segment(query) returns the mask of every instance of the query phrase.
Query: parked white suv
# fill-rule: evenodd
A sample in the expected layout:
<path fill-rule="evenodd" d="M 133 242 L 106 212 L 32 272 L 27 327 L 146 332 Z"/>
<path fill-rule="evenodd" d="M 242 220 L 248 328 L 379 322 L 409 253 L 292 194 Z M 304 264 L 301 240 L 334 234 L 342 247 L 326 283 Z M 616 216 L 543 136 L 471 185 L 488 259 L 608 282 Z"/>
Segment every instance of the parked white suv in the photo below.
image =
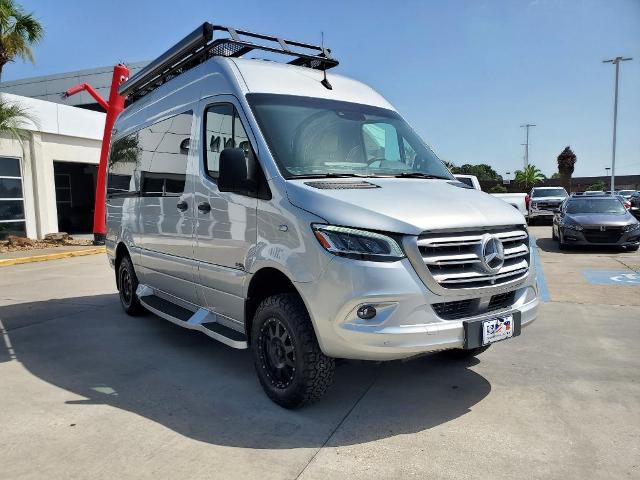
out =
<path fill-rule="evenodd" d="M 489 194 L 504 201 L 520 211 L 526 218 L 528 214 L 528 209 L 527 205 L 528 201 L 528 194 L 524 193 L 491 193 Z M 458 174 L 454 174 L 454 177 L 461 182 L 477 190 L 481 190 L 480 183 L 476 176 L 472 175 Z"/>
<path fill-rule="evenodd" d="M 442 163 L 384 98 L 363 83 L 324 71 L 339 63 L 322 47 L 205 24 L 119 87 L 131 103 L 117 120 L 110 153 L 107 200 L 107 250 L 125 311 L 133 316 L 146 309 L 185 328 L 197 330 L 234 348 L 251 348 L 258 378 L 268 396 L 283 407 L 294 408 L 321 397 L 334 378 L 335 358 L 378 360 L 400 359 L 435 350 L 455 349 L 464 355 L 476 355 L 496 341 L 514 337 L 537 316 L 538 294 L 527 229 L 522 215 L 506 203 L 472 189 L 462 188 Z M 243 59 L 238 56 L 263 49 L 288 57 L 289 63 Z M 281 47 L 264 46 L 256 41 L 271 40 Z"/>

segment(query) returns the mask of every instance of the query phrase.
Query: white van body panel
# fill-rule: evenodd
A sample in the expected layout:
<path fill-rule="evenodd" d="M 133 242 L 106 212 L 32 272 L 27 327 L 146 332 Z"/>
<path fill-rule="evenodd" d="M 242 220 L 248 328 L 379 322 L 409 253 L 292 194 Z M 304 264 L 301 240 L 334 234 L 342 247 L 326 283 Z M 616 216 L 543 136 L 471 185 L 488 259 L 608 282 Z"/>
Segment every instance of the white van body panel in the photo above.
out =
<path fill-rule="evenodd" d="M 438 284 L 435 275 L 423 261 L 421 246 L 437 233 L 455 240 L 481 231 L 497 236 L 512 229 L 527 237 L 524 217 L 511 206 L 486 194 L 456 186 L 454 181 L 412 178 L 378 178 L 369 180 L 380 188 L 365 190 L 311 188 L 304 180 L 288 179 L 282 174 L 245 96 L 254 92 L 338 100 L 396 111 L 379 93 L 361 82 L 327 72 L 331 90 L 321 85 L 322 71 L 265 61 L 214 57 L 157 88 L 128 107 L 117 119 L 113 143 L 161 121 L 192 110 L 193 116 L 186 158 L 184 193 L 158 202 L 133 193 L 107 198 L 107 253 L 113 266 L 120 248 L 129 253 L 141 282 L 195 311 L 204 310 L 225 320 L 225 325 L 247 334 L 246 302 L 252 279 L 267 268 L 279 271 L 291 281 L 307 307 L 322 351 L 329 356 L 387 360 L 445 348 L 459 348 L 464 345 L 463 319 L 447 319 L 437 315 L 433 305 L 472 298 L 485 308 L 496 295 L 513 292 L 513 301 L 500 311 L 521 314 L 523 327 L 535 319 L 538 306 L 535 267 L 530 260 L 522 274 L 502 284 L 448 289 Z M 252 198 L 234 193 L 222 193 L 207 175 L 203 152 L 209 145 L 203 135 L 203 120 L 206 108 L 222 101 L 235 106 L 270 189 L 270 199 Z M 408 255 L 402 261 L 382 262 L 355 260 L 330 254 L 314 236 L 311 225 L 326 223 L 387 233 L 397 237 Z M 353 315 L 358 306 L 372 302 L 386 305 L 378 321 L 367 324 Z M 170 210 L 182 201 L 188 206 L 184 212 L 171 211 L 170 223 L 161 212 L 154 223 L 144 209 Z M 139 241 L 153 229 L 157 236 L 152 250 Z M 212 212 L 201 213 L 197 206 L 204 202 L 211 204 Z M 177 251 L 171 238 L 182 234 L 182 246 Z M 473 313 L 473 319 L 492 315 L 486 309 Z M 139 188 L 140 175 L 136 169 L 130 180 Z M 519 253 L 529 255 L 525 240 Z"/>

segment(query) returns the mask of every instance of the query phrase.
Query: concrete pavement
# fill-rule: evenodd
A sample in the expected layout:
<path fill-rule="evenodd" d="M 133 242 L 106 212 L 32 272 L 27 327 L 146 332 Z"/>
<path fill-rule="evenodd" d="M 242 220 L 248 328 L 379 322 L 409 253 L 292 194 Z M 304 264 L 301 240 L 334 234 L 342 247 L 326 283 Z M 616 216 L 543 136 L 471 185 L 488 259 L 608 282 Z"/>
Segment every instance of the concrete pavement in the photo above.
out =
<path fill-rule="evenodd" d="M 383 363 L 345 362 L 338 368 L 336 384 L 320 403 L 298 411 L 286 411 L 271 403 L 262 392 L 253 371 L 249 352 L 232 350 L 196 332 L 186 331 L 152 315 L 134 318 L 123 315 L 115 292 L 113 274 L 102 255 L 2 268 L 0 280 L 0 479 L 171 478 L 352 479 L 395 478 L 577 478 L 627 479 L 640 477 L 640 327 L 639 286 L 613 286 L 592 290 L 579 272 L 585 267 L 637 262 L 638 254 L 603 252 L 596 255 L 553 252 L 546 227 L 534 227 L 552 301 L 542 306 L 539 319 L 518 338 L 497 344 L 473 361 L 454 361 L 442 352 L 403 362 Z"/>

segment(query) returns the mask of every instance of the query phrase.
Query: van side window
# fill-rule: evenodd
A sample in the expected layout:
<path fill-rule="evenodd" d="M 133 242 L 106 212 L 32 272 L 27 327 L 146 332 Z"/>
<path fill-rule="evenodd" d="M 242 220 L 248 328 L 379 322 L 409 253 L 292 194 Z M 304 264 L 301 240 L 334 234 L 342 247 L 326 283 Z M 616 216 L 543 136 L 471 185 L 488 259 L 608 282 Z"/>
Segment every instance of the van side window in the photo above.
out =
<path fill-rule="evenodd" d="M 173 116 L 143 129 L 138 132 L 138 168 L 141 194 L 148 196 L 179 195 L 183 193 L 185 185 L 192 118 L 192 112 L 190 111 Z"/>
<path fill-rule="evenodd" d="M 230 148 L 240 148 L 244 150 L 246 158 L 254 154 L 249 139 L 238 112 L 232 104 L 223 103 L 211 106 L 207 108 L 205 118 L 205 130 L 206 134 L 205 143 L 205 154 L 206 168 L 210 176 L 216 180 L 219 176 L 219 157 L 223 149 Z"/>
<path fill-rule="evenodd" d="M 113 142 L 108 164 L 107 195 L 112 196 L 130 195 L 132 193 L 137 193 L 137 190 L 134 179 L 134 171 L 137 164 L 139 152 L 138 134 L 137 132 L 121 138 Z"/>
<path fill-rule="evenodd" d="M 233 147 L 233 127 L 234 107 L 232 104 L 224 103 L 211 106 L 207 108 L 205 118 L 205 160 L 206 164 L 205 167 L 212 178 L 217 179 L 219 175 L 219 157 L 221 152 L 225 148 Z"/>

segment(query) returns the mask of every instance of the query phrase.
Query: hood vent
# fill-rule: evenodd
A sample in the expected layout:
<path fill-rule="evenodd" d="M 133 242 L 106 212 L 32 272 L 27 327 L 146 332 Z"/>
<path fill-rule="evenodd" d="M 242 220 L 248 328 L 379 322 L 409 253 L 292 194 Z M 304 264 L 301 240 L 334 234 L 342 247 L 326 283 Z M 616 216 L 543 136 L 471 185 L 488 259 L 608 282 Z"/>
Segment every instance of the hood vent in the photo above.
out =
<path fill-rule="evenodd" d="M 323 181 L 314 181 L 310 182 L 306 182 L 304 184 L 314 188 L 321 189 L 341 190 L 344 189 L 361 189 L 382 188 L 378 185 L 376 185 L 369 182 L 363 181 L 337 182 Z"/>
<path fill-rule="evenodd" d="M 474 187 L 459 181 L 450 181 L 446 183 L 448 183 L 451 185 L 461 188 L 468 189 L 474 189 Z"/>

